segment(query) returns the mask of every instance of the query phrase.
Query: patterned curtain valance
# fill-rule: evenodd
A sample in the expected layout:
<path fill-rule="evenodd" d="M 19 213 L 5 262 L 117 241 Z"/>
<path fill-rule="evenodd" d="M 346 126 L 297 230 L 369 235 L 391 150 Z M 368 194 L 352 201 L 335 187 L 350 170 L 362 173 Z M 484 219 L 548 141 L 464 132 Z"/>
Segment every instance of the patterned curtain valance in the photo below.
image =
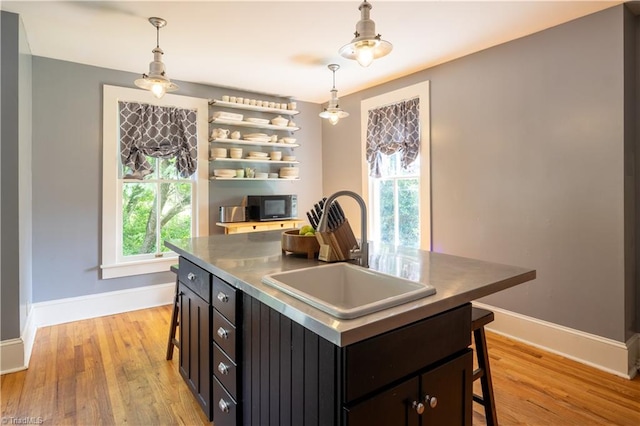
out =
<path fill-rule="evenodd" d="M 133 102 L 119 102 L 120 134 L 121 160 L 123 165 L 131 169 L 131 174 L 127 178 L 141 179 L 154 171 L 145 157 L 149 156 L 159 158 L 176 158 L 176 166 L 180 175 L 184 178 L 191 176 L 197 169 L 197 138 L 196 111 L 173 107 L 165 107 Z"/>
<path fill-rule="evenodd" d="M 366 157 L 369 164 L 371 177 L 381 177 L 380 155 L 391 155 L 399 151 L 401 152 L 401 165 L 405 170 L 416 159 L 419 153 L 420 141 L 419 97 L 394 104 L 381 107 L 368 112 Z"/>

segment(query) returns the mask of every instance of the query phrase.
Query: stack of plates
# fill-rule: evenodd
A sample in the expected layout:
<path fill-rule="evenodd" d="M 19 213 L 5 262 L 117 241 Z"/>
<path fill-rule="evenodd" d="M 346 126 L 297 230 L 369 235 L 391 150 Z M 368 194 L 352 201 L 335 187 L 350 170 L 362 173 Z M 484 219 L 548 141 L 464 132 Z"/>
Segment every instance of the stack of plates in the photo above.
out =
<path fill-rule="evenodd" d="M 214 169 L 214 176 L 219 177 L 229 178 L 237 176 L 236 175 L 236 171 L 233 169 Z"/>
<path fill-rule="evenodd" d="M 262 133 L 252 133 L 250 134 L 245 134 L 244 137 L 245 140 L 256 142 L 269 142 L 270 139 L 269 135 Z"/>
<path fill-rule="evenodd" d="M 213 112 L 212 119 L 234 120 L 232 121 L 242 121 L 244 115 L 240 114 L 227 112 L 219 111 L 214 113 Z"/>
<path fill-rule="evenodd" d="M 247 120 L 245 121 L 256 124 L 269 124 L 269 120 L 267 119 L 256 118 L 252 117 L 249 117 L 245 119 Z"/>
<path fill-rule="evenodd" d="M 279 177 L 285 179 L 297 179 L 299 176 L 299 168 L 297 167 L 281 167 L 280 170 Z"/>
<path fill-rule="evenodd" d="M 269 155 L 268 153 L 252 151 L 248 153 L 248 159 L 259 160 L 269 160 Z"/>

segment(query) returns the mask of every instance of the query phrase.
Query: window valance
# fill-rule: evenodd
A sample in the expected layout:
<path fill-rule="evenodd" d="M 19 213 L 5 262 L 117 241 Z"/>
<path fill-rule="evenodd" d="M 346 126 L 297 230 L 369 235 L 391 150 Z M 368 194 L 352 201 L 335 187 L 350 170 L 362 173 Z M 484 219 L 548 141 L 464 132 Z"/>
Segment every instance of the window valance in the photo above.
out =
<path fill-rule="evenodd" d="M 145 176 L 153 172 L 151 164 L 146 160 L 146 156 L 161 158 L 176 158 L 176 166 L 180 176 L 186 178 L 192 175 L 197 169 L 197 120 L 196 111 L 174 107 L 164 107 L 141 103 L 120 101 L 119 106 L 121 162 L 131 170 L 127 178 L 141 179 Z"/>
<path fill-rule="evenodd" d="M 367 125 L 366 158 L 369 164 L 369 176 L 376 177 L 381 177 L 380 160 L 380 155 L 391 155 L 399 151 L 401 152 L 401 164 L 404 169 L 408 168 L 419 155 L 420 139 L 419 98 L 415 98 L 397 103 L 369 110 Z"/>

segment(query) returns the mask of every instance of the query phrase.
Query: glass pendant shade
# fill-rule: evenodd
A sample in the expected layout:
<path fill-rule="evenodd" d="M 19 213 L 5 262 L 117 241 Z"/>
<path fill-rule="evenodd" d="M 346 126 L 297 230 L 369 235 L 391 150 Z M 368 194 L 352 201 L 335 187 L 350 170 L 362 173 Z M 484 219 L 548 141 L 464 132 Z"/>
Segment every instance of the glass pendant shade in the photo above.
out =
<path fill-rule="evenodd" d="M 165 93 L 175 91 L 179 88 L 176 84 L 172 83 L 166 75 L 165 66 L 162 60 L 163 51 L 159 46 L 159 28 L 163 27 L 167 22 L 160 18 L 149 18 L 149 22 L 157 28 L 158 34 L 158 45 L 151 51 L 154 55 L 154 59 L 149 65 L 149 74 L 142 74 L 142 78 L 135 80 L 135 85 L 146 90 L 150 90 L 155 97 L 159 99 L 163 97 Z"/>
<path fill-rule="evenodd" d="M 358 6 L 361 13 L 361 19 L 356 25 L 355 38 L 348 44 L 339 49 L 339 54 L 343 57 L 356 60 L 361 66 L 366 67 L 370 65 L 375 59 L 385 56 L 391 52 L 393 45 L 387 41 L 381 39 L 381 35 L 375 33 L 375 22 L 370 19 L 370 10 L 372 7 L 366 0 Z"/>

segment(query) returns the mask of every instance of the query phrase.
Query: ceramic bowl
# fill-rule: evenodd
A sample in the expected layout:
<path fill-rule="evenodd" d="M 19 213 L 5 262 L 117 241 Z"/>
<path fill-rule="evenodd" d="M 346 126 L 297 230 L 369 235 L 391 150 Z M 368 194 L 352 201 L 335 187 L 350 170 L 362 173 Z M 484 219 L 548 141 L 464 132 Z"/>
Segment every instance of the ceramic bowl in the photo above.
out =
<path fill-rule="evenodd" d="M 227 150 L 224 148 L 212 148 L 211 150 L 211 154 L 213 158 L 226 158 L 227 156 Z"/>
<path fill-rule="evenodd" d="M 274 151 L 269 153 L 271 160 L 278 161 L 282 159 L 282 152 L 278 151 Z"/>
<path fill-rule="evenodd" d="M 287 126 L 288 122 L 288 120 L 280 116 L 276 117 L 271 120 L 271 124 L 278 126 Z"/>

